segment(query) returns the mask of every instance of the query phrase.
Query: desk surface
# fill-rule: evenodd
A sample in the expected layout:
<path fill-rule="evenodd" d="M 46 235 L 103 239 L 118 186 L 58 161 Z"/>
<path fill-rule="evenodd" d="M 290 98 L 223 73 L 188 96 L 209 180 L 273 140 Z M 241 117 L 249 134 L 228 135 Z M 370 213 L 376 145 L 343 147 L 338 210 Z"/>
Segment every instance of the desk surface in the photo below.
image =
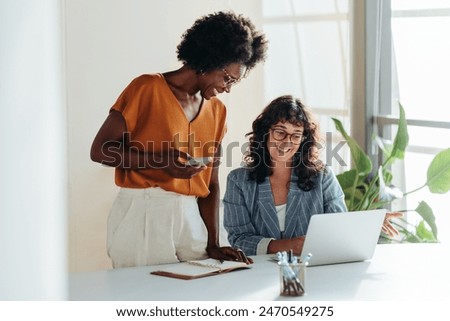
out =
<path fill-rule="evenodd" d="M 450 300 L 450 277 L 449 248 L 441 244 L 391 244 L 389 245 L 378 245 L 371 261 L 312 267 L 307 267 L 307 296 L 294 298 L 296 300 L 323 300 L 327 301 L 352 300 Z M 71 273 L 69 281 L 70 287 L 69 300 L 139 301 L 143 300 L 156 301 L 213 301 L 246 300 L 250 301 L 293 300 L 289 298 L 279 296 L 279 275 L 278 266 L 269 260 L 269 256 L 254 256 L 253 268 L 194 280 L 180 280 L 148 274 L 153 270 L 157 270 L 159 266 L 150 266 L 81 273 Z"/>

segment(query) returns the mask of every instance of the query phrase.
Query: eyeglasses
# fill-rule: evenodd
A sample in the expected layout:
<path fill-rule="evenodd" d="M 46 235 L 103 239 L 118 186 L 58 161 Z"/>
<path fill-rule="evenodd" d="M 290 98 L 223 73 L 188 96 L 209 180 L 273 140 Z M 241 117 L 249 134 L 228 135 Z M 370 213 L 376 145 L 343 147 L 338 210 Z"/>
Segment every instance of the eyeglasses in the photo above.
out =
<path fill-rule="evenodd" d="M 245 73 L 243 77 L 237 79 L 233 77 L 227 72 L 225 68 L 222 69 L 225 75 L 224 78 L 224 85 L 228 87 L 229 85 L 230 87 L 236 84 L 242 80 L 246 76 L 247 72 L 247 70 Z"/>
<path fill-rule="evenodd" d="M 300 145 L 306 138 L 307 137 L 302 135 L 304 134 L 297 133 L 289 134 L 283 130 L 279 129 L 271 129 L 272 135 L 273 138 L 278 141 L 282 141 L 286 139 L 286 137 L 289 137 L 290 141 L 295 145 Z"/>

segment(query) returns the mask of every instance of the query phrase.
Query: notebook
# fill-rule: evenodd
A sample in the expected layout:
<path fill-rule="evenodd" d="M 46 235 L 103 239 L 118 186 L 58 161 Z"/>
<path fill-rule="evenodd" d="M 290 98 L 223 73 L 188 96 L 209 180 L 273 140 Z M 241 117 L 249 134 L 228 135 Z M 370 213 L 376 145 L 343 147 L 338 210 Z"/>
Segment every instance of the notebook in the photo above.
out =
<path fill-rule="evenodd" d="M 302 252 L 302 256 L 307 253 L 312 253 L 308 266 L 342 263 L 360 261 L 371 259 L 375 250 L 380 234 L 386 211 L 385 209 L 360 211 L 340 213 L 318 214 L 312 216 L 308 227 Z"/>
<path fill-rule="evenodd" d="M 151 274 L 188 280 L 225 273 L 240 269 L 247 269 L 252 266 L 243 262 L 227 261 L 220 262 L 219 260 L 208 258 L 210 259 L 189 261 L 178 263 L 168 264 L 156 271 L 151 272 Z"/>

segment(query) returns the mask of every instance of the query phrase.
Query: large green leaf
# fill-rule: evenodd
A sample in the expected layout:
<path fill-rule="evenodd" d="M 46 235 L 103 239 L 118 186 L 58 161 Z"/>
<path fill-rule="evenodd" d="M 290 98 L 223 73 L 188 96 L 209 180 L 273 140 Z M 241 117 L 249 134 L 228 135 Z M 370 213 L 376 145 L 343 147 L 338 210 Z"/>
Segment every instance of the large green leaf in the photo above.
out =
<path fill-rule="evenodd" d="M 336 129 L 339 131 L 346 140 L 349 146 L 351 153 L 353 164 L 359 176 L 365 176 L 371 172 L 372 168 L 372 164 L 370 159 L 364 152 L 353 138 L 348 135 L 343 126 L 341 122 L 337 118 L 332 118 L 335 124 Z"/>
<path fill-rule="evenodd" d="M 427 180 L 426 184 L 429 188 L 432 193 L 437 193 L 442 194 L 447 193 L 450 189 L 450 148 L 442 151 L 436 155 L 430 164 L 428 168 L 427 175 Z"/>
<path fill-rule="evenodd" d="M 425 201 L 421 201 L 418 206 L 415 210 L 424 220 L 430 227 L 432 231 L 434 238 L 437 239 L 437 227 L 435 221 L 435 217 L 433 212 L 431 208 Z"/>
<path fill-rule="evenodd" d="M 432 231 L 429 230 L 424 223 L 424 221 L 421 221 L 416 227 L 416 234 L 417 236 L 420 240 L 420 242 L 424 242 L 424 243 L 428 242 L 432 243 L 437 242 L 437 240 L 433 234 Z"/>
<path fill-rule="evenodd" d="M 355 182 L 356 176 L 357 174 L 355 169 L 351 169 L 351 170 L 346 171 L 337 175 L 336 176 L 337 179 L 342 189 L 344 190 L 353 186 Z"/>
<path fill-rule="evenodd" d="M 403 106 L 399 102 L 400 114 L 398 126 L 397 131 L 392 148 L 391 155 L 392 158 L 403 159 L 407 145 L 408 146 L 409 141 L 409 137 L 407 129 L 407 124 L 406 120 L 405 113 Z"/>

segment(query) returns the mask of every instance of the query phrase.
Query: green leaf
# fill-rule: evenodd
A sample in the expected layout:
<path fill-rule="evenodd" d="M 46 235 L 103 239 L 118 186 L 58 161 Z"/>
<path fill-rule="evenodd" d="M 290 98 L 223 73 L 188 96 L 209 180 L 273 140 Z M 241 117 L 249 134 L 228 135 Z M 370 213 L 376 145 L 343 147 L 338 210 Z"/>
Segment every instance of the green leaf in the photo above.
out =
<path fill-rule="evenodd" d="M 400 114 L 397 132 L 394 141 L 391 154 L 391 158 L 403 159 L 407 145 L 408 146 L 409 141 L 409 137 L 407 129 L 407 124 L 406 120 L 405 113 L 403 106 L 399 103 Z"/>
<path fill-rule="evenodd" d="M 370 206 L 366 209 L 369 210 L 376 209 L 380 209 L 389 204 L 391 202 L 385 201 L 375 201 L 374 203 L 373 201 L 371 205 L 370 203 Z"/>
<path fill-rule="evenodd" d="M 431 208 L 425 201 L 421 201 L 418 206 L 415 210 L 424 220 L 430 227 L 432 232 L 435 239 L 437 239 L 437 228 L 434 214 Z"/>
<path fill-rule="evenodd" d="M 351 153 L 353 164 L 359 176 L 365 176 L 369 174 L 372 169 L 372 164 L 370 159 L 364 152 L 353 138 L 351 138 L 345 130 L 341 122 L 337 118 L 332 118 L 335 124 L 336 129 L 339 131 L 346 140 L 349 146 Z"/>
<path fill-rule="evenodd" d="M 383 167 L 382 169 L 383 173 L 383 178 L 386 184 L 390 184 L 392 182 L 393 176 L 392 172 L 388 170 L 389 169 Z"/>
<path fill-rule="evenodd" d="M 346 171 L 337 175 L 336 176 L 337 179 L 340 185 L 343 190 L 349 188 L 353 186 L 355 181 L 356 175 L 357 174 L 355 169 L 351 169 L 351 170 Z"/>
<path fill-rule="evenodd" d="M 356 211 L 358 208 L 358 204 L 362 199 L 364 195 L 362 191 L 359 189 L 355 189 L 351 187 L 344 190 L 343 189 L 345 196 L 345 200 L 348 211 Z"/>
<path fill-rule="evenodd" d="M 420 242 L 437 242 L 437 240 L 433 234 L 426 226 L 424 222 L 425 221 L 421 221 L 416 228 L 416 233 L 417 237 L 422 241 Z"/>
<path fill-rule="evenodd" d="M 431 193 L 437 193 L 442 194 L 447 193 L 450 189 L 450 148 L 442 151 L 437 154 L 429 165 L 427 173 L 427 180 L 426 185 L 428 186 Z"/>

